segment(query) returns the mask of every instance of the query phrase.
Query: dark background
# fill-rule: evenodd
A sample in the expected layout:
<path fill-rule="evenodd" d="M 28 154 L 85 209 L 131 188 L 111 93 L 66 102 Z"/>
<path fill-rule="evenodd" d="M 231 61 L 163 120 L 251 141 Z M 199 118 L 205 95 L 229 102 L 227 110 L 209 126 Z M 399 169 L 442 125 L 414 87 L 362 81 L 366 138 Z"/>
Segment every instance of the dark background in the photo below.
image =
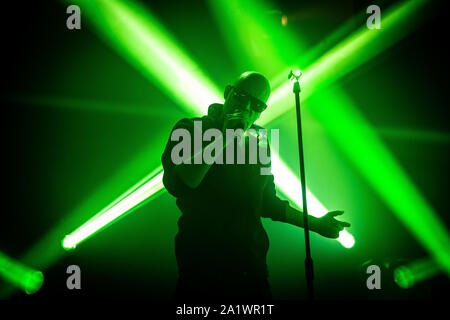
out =
<path fill-rule="evenodd" d="M 5 8 L 1 19 L 2 41 L 2 157 L 3 203 L 0 224 L 0 251 L 19 260 L 30 247 L 66 218 L 66 214 L 72 211 L 134 156 L 155 145 L 155 139 L 166 138 L 172 124 L 184 114 L 171 100 L 99 39 L 82 19 L 82 31 L 70 31 L 65 26 L 67 16 L 65 3 L 45 1 L 41 3 L 10 2 Z M 382 137 L 411 178 L 448 227 L 449 154 L 448 78 L 448 29 L 445 12 L 437 1 L 425 22 L 393 47 L 339 81 L 374 127 L 412 127 L 424 132 L 436 132 L 445 136 L 445 140 Z M 144 205 L 120 222 L 100 233 L 78 249 L 59 258 L 44 271 L 45 282 L 40 292 L 28 297 L 142 297 L 167 300 L 173 292 L 176 279 L 176 266 L 171 241 L 175 235 L 178 215 L 172 197 L 166 193 L 150 204 Z M 189 44 L 196 37 L 195 28 L 216 28 L 205 4 L 200 1 L 178 2 L 152 1 L 146 4 L 203 67 L 209 70 L 216 64 L 234 66 L 224 43 L 219 42 L 209 50 Z M 325 299 L 439 299 L 445 297 L 449 279 L 441 275 L 410 290 L 401 290 L 393 283 L 383 282 L 383 290 L 371 292 L 365 288 L 366 272 L 355 264 L 353 272 L 341 270 L 330 278 L 318 273 L 318 297 Z M 296 33 L 301 31 L 312 45 L 352 16 L 360 15 L 370 3 L 386 7 L 396 1 L 278 1 L 278 6 L 284 13 L 307 12 L 312 13 L 290 26 Z M 354 261 L 361 263 L 371 259 L 380 265 L 390 259 L 412 259 L 428 255 L 393 215 L 382 215 L 383 220 L 402 246 L 390 252 L 388 242 L 372 243 L 381 247 L 379 251 L 358 254 Z M 50 103 L 28 103 L 26 99 L 45 96 L 77 98 L 74 105 L 82 105 L 84 101 L 104 101 L 106 107 L 93 112 L 87 108 L 58 106 L 58 102 Z M 82 291 L 66 290 L 66 267 L 71 264 L 80 265 L 82 272 Z M 71 229 L 83 222 L 112 200 L 103 194 L 90 211 L 82 212 L 68 223 Z M 276 298 L 305 298 L 305 292 L 295 292 L 303 286 L 289 285 L 283 290 L 278 289 Z M 367 196 L 368 204 L 387 211 L 381 200 L 365 185 L 358 191 Z M 230 71 L 211 75 L 220 88 L 237 75 Z M 163 143 L 160 139 L 153 158 L 148 165 L 149 171 L 156 167 Z M 386 100 L 405 98 L 414 103 L 391 103 L 393 110 L 385 107 Z M 137 106 L 136 114 L 121 111 L 121 106 Z M 26 298 L 24 293 L 16 292 L 13 297 Z M 389 270 L 383 268 L 383 279 L 388 278 Z M 192 30 L 182 28 L 191 21 Z M 367 224 L 382 225 L 368 219 Z M 368 94 L 378 98 L 367 100 Z M 0 281 L 0 288 L 9 286 Z M 133 174 L 143 177 L 137 169 Z"/>

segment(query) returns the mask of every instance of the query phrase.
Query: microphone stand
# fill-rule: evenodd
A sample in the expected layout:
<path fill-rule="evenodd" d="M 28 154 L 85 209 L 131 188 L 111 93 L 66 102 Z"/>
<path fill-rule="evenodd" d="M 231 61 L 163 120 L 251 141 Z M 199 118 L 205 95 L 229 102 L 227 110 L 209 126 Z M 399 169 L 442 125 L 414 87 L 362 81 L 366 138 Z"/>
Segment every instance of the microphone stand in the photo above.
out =
<path fill-rule="evenodd" d="M 300 169 L 300 173 L 302 193 L 303 214 L 305 241 L 305 250 L 306 254 L 305 263 L 305 270 L 307 286 L 308 300 L 314 300 L 314 288 L 313 281 L 314 279 L 313 262 L 311 255 L 310 246 L 309 232 L 308 215 L 306 195 L 306 189 L 305 174 L 303 150 L 302 129 L 301 123 L 300 100 L 300 92 L 301 90 L 299 80 L 301 73 L 300 71 L 293 72 L 291 71 L 288 78 L 294 80 L 293 91 L 295 95 L 297 121 L 298 143 L 299 155 Z"/>

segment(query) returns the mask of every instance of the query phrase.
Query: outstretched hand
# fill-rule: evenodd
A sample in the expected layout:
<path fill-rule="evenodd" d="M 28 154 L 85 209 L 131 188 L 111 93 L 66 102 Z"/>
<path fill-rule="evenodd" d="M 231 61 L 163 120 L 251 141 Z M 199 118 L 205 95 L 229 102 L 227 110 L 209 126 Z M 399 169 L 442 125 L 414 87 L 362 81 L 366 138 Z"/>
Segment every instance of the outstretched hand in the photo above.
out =
<path fill-rule="evenodd" d="M 314 224 L 311 229 L 316 232 L 325 237 L 334 239 L 339 237 L 339 232 L 343 230 L 346 227 L 350 227 L 350 223 L 345 222 L 341 221 L 335 219 L 336 216 L 343 215 L 344 211 L 339 210 L 335 211 L 328 212 L 325 216 L 316 219 Z"/>

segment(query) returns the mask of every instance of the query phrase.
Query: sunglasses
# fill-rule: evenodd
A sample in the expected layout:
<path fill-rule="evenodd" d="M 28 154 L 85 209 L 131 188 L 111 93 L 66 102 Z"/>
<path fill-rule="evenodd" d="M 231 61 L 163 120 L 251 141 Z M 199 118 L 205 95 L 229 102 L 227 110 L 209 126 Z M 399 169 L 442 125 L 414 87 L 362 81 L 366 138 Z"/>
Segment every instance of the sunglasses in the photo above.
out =
<path fill-rule="evenodd" d="M 256 112 L 261 113 L 267 108 L 267 105 L 260 100 L 250 95 L 244 91 L 236 87 L 232 86 L 230 86 L 233 90 L 233 94 L 236 100 L 240 103 L 244 105 L 247 105 L 250 101 L 250 106 L 252 110 Z"/>

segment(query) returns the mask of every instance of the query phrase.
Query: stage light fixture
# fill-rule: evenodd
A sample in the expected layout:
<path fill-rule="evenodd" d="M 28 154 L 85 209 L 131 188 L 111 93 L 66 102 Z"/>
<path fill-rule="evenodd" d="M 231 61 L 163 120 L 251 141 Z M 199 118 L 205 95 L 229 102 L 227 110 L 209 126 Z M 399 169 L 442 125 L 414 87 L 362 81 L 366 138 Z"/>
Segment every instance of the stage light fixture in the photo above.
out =
<path fill-rule="evenodd" d="M 155 194 L 163 189 L 162 178 L 162 168 L 159 168 L 153 173 L 149 175 L 104 209 L 84 224 L 63 239 L 62 244 L 63 248 L 68 249 L 74 249 L 78 244 L 92 236 L 112 223 L 117 221 L 146 200 L 150 200 Z"/>
<path fill-rule="evenodd" d="M 30 295 L 36 293 L 42 286 L 44 281 L 44 277 L 42 272 L 32 269 L 0 252 L 0 274 L 5 281 L 21 289 Z"/>
<path fill-rule="evenodd" d="M 424 258 L 402 266 L 400 266 L 395 269 L 393 274 L 395 283 L 400 287 L 404 289 L 408 289 L 414 286 L 419 283 L 429 279 L 438 274 L 440 271 L 439 265 L 433 260 L 428 258 Z"/>

